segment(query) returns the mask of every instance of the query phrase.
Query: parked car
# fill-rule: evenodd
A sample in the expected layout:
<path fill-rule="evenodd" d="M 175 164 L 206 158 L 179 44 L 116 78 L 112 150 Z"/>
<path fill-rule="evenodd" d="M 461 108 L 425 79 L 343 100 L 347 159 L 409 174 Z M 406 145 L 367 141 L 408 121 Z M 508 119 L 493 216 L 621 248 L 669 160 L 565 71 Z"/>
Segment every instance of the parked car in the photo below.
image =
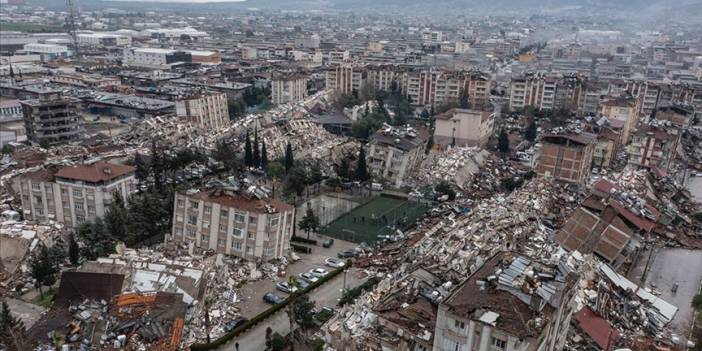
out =
<path fill-rule="evenodd" d="M 292 293 L 297 291 L 299 289 L 295 286 L 290 285 L 288 282 L 280 282 L 276 284 L 276 288 L 281 291 L 287 293 Z"/>
<path fill-rule="evenodd" d="M 325 265 L 329 267 L 336 268 L 341 268 L 345 266 L 345 262 L 342 260 L 334 258 L 327 258 L 325 261 Z"/>
<path fill-rule="evenodd" d="M 310 270 L 308 273 L 320 278 L 326 276 L 329 272 L 326 270 L 322 268 L 317 268 Z"/>
<path fill-rule="evenodd" d="M 334 239 L 327 239 L 323 241 L 322 246 L 325 248 L 330 248 L 334 243 Z"/>
<path fill-rule="evenodd" d="M 233 330 L 247 321 L 249 320 L 243 317 L 240 317 L 228 322 L 224 325 L 224 330 L 227 334 Z"/>
<path fill-rule="evenodd" d="M 311 283 L 313 283 L 319 280 L 319 278 L 311 273 L 309 272 L 303 272 L 305 273 L 301 273 L 298 275 L 301 281 L 302 280 Z"/>
<path fill-rule="evenodd" d="M 300 289 L 305 289 L 309 287 L 310 285 L 311 284 L 307 281 L 302 279 L 298 279 L 296 282 L 296 286 Z"/>
<path fill-rule="evenodd" d="M 271 292 L 264 294 L 263 297 L 264 302 L 275 305 L 278 304 L 282 303 L 284 300 L 284 299 L 273 293 L 269 293 Z"/>
<path fill-rule="evenodd" d="M 356 256 L 356 252 L 353 250 L 345 250 L 338 252 L 337 255 L 340 258 L 351 258 Z"/>

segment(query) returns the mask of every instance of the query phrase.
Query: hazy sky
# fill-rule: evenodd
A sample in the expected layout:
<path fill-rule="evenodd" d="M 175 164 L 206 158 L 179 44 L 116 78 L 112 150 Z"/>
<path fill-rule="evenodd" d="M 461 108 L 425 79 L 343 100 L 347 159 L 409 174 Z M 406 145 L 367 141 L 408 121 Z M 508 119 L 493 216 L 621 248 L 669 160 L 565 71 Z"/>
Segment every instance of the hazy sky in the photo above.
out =
<path fill-rule="evenodd" d="M 213 3 L 234 2 L 239 2 L 248 1 L 246 0 L 147 0 L 150 2 L 176 3 Z M 117 0 L 120 1 L 127 1 L 140 2 L 144 0 Z"/>

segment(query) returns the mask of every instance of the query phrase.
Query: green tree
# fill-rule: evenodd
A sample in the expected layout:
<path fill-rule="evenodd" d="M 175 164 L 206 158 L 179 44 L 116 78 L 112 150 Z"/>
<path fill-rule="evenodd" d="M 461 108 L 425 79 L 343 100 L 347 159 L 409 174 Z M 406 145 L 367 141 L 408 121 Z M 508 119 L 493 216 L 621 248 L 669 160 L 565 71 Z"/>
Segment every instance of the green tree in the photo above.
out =
<path fill-rule="evenodd" d="M 248 130 L 247 130 L 246 134 L 245 147 L 245 151 L 244 162 L 247 167 L 249 167 L 253 166 L 253 156 L 252 147 Z"/>
<path fill-rule="evenodd" d="M 498 150 L 504 154 L 508 153 L 510 150 L 510 144 L 508 135 L 505 129 L 503 127 L 500 132 L 498 139 Z"/>
<path fill-rule="evenodd" d="M 103 257 L 115 252 L 115 241 L 109 234 L 102 219 L 98 217 L 94 222 L 87 221 L 82 223 L 76 230 L 77 236 L 84 242 L 84 246 L 82 256 L 89 260 L 94 260 L 99 257 Z"/>
<path fill-rule="evenodd" d="M 12 316 L 9 306 L 5 300 L 3 300 L 0 309 L 0 346 L 5 346 L 9 350 L 33 350 L 35 342 L 27 336 L 24 323 L 19 319 Z"/>
<path fill-rule="evenodd" d="M 361 181 L 361 182 L 366 181 L 370 178 L 367 167 L 365 152 L 365 149 L 361 146 L 355 172 L 354 173 L 354 180 Z"/>
<path fill-rule="evenodd" d="M 314 318 L 314 312 L 315 302 L 310 300 L 307 295 L 302 295 L 297 298 L 293 304 L 293 313 L 296 323 L 302 330 L 307 335 L 311 331 L 316 329 L 316 324 Z"/>
<path fill-rule="evenodd" d="M 280 351 L 284 350 L 288 343 L 287 339 L 283 336 L 277 332 L 274 332 L 271 338 L 271 347 L 273 351 Z"/>
<path fill-rule="evenodd" d="M 701 293 L 694 296 L 691 303 L 691 306 L 698 311 L 702 311 L 702 293 Z"/>
<path fill-rule="evenodd" d="M 298 224 L 298 228 L 304 231 L 307 235 L 308 240 L 311 231 L 317 231 L 320 225 L 319 218 L 315 214 L 310 205 L 309 207 L 308 205 L 305 215 L 303 216 Z"/>
<path fill-rule="evenodd" d="M 136 153 L 134 161 L 136 170 L 135 171 L 135 176 L 139 181 L 141 183 L 145 182 L 148 178 L 151 172 L 149 163 L 141 153 Z"/>
<path fill-rule="evenodd" d="M 266 147 L 265 140 L 262 140 L 261 143 L 262 144 L 261 149 L 261 160 L 260 162 L 261 166 L 264 170 L 267 169 L 268 163 L 268 158 L 267 151 Z"/>
<path fill-rule="evenodd" d="M 431 150 L 433 147 L 434 143 L 434 139 L 433 135 L 430 135 L 429 139 L 427 141 L 425 150 L 425 154 L 429 154 Z"/>
<path fill-rule="evenodd" d="M 525 139 L 531 142 L 535 141 L 535 140 L 537 136 L 537 127 L 534 119 L 532 118 L 529 123 L 527 127 L 524 135 Z"/>
<path fill-rule="evenodd" d="M 79 262 L 80 258 L 79 246 L 78 245 L 73 234 L 72 233 L 69 237 L 68 250 L 68 257 L 70 262 L 73 266 L 77 266 Z"/>
<path fill-rule="evenodd" d="M 119 191 L 115 191 L 113 195 L 113 199 L 105 212 L 104 219 L 104 224 L 109 235 L 113 238 L 124 242 L 128 245 L 134 244 L 136 238 L 133 237 L 133 233 L 128 231 L 128 226 L 130 221 L 129 212 L 126 206 L 124 199 Z"/>
<path fill-rule="evenodd" d="M 56 281 L 56 276 L 58 269 L 49 255 L 49 251 L 45 246 L 41 246 L 39 253 L 34 257 L 30 263 L 31 276 L 35 281 L 35 288 L 39 289 L 42 299 L 44 295 L 42 288 L 44 286 L 52 286 Z"/>
<path fill-rule="evenodd" d="M 286 172 L 290 172 L 294 165 L 293 151 L 290 143 L 289 142 L 286 146 L 284 161 L 284 165 Z"/>
<path fill-rule="evenodd" d="M 343 157 L 340 164 L 337 168 L 337 175 L 342 179 L 347 179 L 349 178 L 350 170 L 349 163 L 347 159 Z"/>
<path fill-rule="evenodd" d="M 223 141 L 218 141 L 215 146 L 215 149 L 212 154 L 211 157 L 215 160 L 222 163 L 225 169 L 229 171 L 237 170 L 239 164 L 236 155 L 235 151 L 230 144 Z"/>
<path fill-rule="evenodd" d="M 268 175 L 272 178 L 274 178 L 278 179 L 282 178 L 285 172 L 285 169 L 283 165 L 278 161 L 273 161 L 268 164 L 267 171 Z"/>
<path fill-rule="evenodd" d="M 470 107 L 468 93 L 466 89 L 461 89 L 460 95 L 459 98 L 459 104 L 460 108 L 465 109 L 471 108 Z"/>
<path fill-rule="evenodd" d="M 1 151 L 3 155 L 8 155 L 12 153 L 13 151 L 13 147 L 8 144 L 6 144 L 2 147 L 2 151 Z"/>
<path fill-rule="evenodd" d="M 253 157 L 252 162 L 253 160 L 253 166 L 257 168 L 261 166 L 261 162 L 259 145 L 258 134 L 256 129 L 254 132 L 254 139 L 252 147 L 253 147 Z"/>
<path fill-rule="evenodd" d="M 290 171 L 288 175 L 287 184 L 287 188 L 289 192 L 293 192 L 300 197 L 303 193 L 308 182 L 308 177 L 307 170 L 304 166 L 296 165 Z"/>

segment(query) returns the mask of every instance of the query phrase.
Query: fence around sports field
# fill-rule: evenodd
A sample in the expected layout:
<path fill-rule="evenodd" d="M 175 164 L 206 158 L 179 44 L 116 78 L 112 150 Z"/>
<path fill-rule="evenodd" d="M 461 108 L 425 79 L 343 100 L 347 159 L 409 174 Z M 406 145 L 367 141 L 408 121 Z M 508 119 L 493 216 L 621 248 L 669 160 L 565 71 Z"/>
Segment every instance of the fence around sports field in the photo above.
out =
<path fill-rule="evenodd" d="M 324 228 L 321 233 L 328 236 L 352 242 L 373 242 L 385 236 L 395 234 L 397 229 L 404 231 L 416 225 L 416 220 L 422 217 L 429 207 L 426 203 L 395 196 L 381 195 L 339 217 Z"/>

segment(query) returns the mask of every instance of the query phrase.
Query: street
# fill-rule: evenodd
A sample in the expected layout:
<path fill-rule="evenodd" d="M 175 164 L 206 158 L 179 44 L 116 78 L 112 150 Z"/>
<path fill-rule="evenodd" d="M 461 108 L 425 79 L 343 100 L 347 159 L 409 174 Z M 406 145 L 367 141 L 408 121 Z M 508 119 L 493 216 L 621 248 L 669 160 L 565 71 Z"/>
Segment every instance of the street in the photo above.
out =
<path fill-rule="evenodd" d="M 10 298 L 6 298 L 5 300 L 7 303 L 10 310 L 15 317 L 20 319 L 24 324 L 27 329 L 31 327 L 40 317 L 42 313 L 46 312 L 46 309 L 31 303 L 16 299 Z"/>
<path fill-rule="evenodd" d="M 284 308 L 283 310 L 234 339 L 221 348 L 223 350 L 229 350 L 236 351 L 235 347 L 235 343 L 239 343 L 239 351 L 260 351 L 265 349 L 265 334 L 267 327 L 271 327 L 273 331 L 285 336 L 289 331 L 289 323 L 288 316 Z M 325 306 L 330 306 L 334 307 L 341 295 L 341 291 L 344 280 L 344 274 L 340 274 L 314 291 L 310 294 L 310 299 L 315 301 L 318 308 Z M 362 283 L 364 278 L 360 277 L 361 272 L 355 269 L 351 269 L 347 274 L 346 279 L 347 288 L 354 287 Z"/>

